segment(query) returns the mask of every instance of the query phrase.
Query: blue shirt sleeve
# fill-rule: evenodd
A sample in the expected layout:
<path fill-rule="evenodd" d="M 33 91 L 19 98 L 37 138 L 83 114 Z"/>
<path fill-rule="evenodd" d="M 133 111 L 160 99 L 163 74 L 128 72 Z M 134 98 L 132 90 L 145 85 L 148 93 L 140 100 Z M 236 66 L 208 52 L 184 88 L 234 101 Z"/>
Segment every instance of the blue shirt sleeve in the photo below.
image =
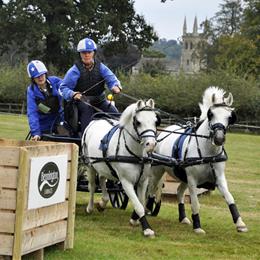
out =
<path fill-rule="evenodd" d="M 74 92 L 73 91 L 75 87 L 80 76 L 80 72 L 77 67 L 76 65 L 73 65 L 67 72 L 65 76 L 60 85 L 60 90 L 62 95 L 65 100 L 70 100 L 72 97 Z"/>
<path fill-rule="evenodd" d="M 115 75 L 107 66 L 102 63 L 100 63 L 100 73 L 105 80 L 106 83 L 108 88 L 110 89 L 108 90 L 111 90 L 113 86 L 119 86 L 121 88 L 120 82 Z"/>
<path fill-rule="evenodd" d="M 41 132 L 39 120 L 39 115 L 34 93 L 31 87 L 29 86 L 27 90 L 27 112 L 28 120 L 32 136 L 38 135 L 41 136 Z"/>

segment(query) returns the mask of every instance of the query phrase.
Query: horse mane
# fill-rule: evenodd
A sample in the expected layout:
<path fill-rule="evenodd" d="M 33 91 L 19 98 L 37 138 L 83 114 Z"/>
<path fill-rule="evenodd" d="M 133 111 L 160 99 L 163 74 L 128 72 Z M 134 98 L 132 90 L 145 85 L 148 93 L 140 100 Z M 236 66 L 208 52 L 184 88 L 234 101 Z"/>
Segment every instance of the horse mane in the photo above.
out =
<path fill-rule="evenodd" d="M 145 107 L 150 107 L 152 110 L 154 107 L 154 100 L 152 99 L 147 100 L 149 101 L 139 100 L 137 102 L 130 105 L 124 110 L 120 117 L 119 121 L 120 127 L 122 127 L 129 123 L 132 117 L 133 117 L 137 110 L 139 110 Z"/>
<path fill-rule="evenodd" d="M 137 104 L 135 103 L 130 105 L 122 112 L 122 113 L 119 120 L 119 123 L 121 127 L 125 126 L 129 121 L 135 111 L 137 107 Z"/>
<path fill-rule="evenodd" d="M 199 106 L 201 111 L 200 120 L 205 120 L 207 117 L 207 113 L 210 107 L 217 104 L 224 104 L 228 106 L 231 106 L 233 102 L 233 97 L 231 93 L 230 92 L 227 98 L 224 97 L 226 93 L 226 91 L 218 87 L 214 86 L 210 86 L 210 87 L 206 89 L 203 95 L 202 102 L 203 103 L 199 103 Z"/>

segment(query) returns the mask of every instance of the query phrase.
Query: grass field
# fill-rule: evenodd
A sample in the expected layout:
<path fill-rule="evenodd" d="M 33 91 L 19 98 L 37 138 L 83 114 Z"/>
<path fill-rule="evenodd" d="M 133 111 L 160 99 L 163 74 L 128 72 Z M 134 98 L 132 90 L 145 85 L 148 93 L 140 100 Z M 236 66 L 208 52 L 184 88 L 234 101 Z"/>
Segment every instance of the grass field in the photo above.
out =
<path fill-rule="evenodd" d="M 154 240 L 144 238 L 139 227 L 132 228 L 128 223 L 133 208 L 130 203 L 126 210 L 113 209 L 110 205 L 106 211 L 101 213 L 96 211 L 91 215 L 86 215 L 84 209 L 88 199 L 88 193 L 77 192 L 76 218 L 75 229 L 75 242 L 74 249 L 63 252 L 54 247 L 46 248 L 45 253 L 45 259 L 51 260 L 58 259 L 153 259 L 239 259 L 260 259 L 260 150 L 260 136 L 254 135 L 228 133 L 226 147 L 229 158 L 227 163 L 226 174 L 228 180 L 229 188 L 235 199 L 240 213 L 249 229 L 249 233 L 237 233 L 226 203 L 217 190 L 207 195 L 200 196 L 201 209 L 200 213 L 202 227 L 207 233 L 203 235 L 193 234 L 192 227 L 178 224 L 177 206 L 176 202 L 163 202 L 158 217 L 149 217 L 149 221 L 156 233 Z M 28 131 L 27 122 L 25 116 L 0 115 L 0 138 L 7 138 L 24 139 Z M 187 215 L 191 215 L 190 205 L 186 205 Z"/>

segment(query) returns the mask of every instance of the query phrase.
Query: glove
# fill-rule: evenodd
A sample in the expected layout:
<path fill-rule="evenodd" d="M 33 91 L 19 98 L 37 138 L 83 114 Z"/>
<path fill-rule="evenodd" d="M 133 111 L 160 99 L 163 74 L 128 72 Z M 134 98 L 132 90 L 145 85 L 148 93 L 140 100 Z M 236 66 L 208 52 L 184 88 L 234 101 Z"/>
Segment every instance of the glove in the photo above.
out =
<path fill-rule="evenodd" d="M 32 137 L 31 140 L 36 141 L 38 141 L 42 138 L 38 135 L 36 135 Z"/>

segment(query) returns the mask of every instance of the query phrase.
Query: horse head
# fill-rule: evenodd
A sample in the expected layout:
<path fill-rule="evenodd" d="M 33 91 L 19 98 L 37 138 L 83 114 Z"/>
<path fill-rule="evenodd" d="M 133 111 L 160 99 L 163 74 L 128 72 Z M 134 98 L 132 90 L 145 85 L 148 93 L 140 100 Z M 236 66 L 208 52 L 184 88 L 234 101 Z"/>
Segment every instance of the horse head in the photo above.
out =
<path fill-rule="evenodd" d="M 154 106 L 154 99 L 150 99 L 147 101 L 139 100 L 135 103 L 127 107 L 120 117 L 120 127 L 126 130 L 128 133 L 134 140 L 142 145 L 147 153 L 149 153 L 153 151 L 155 147 L 156 143 L 156 127 L 158 124 L 159 120 L 158 116 L 155 111 Z"/>
<path fill-rule="evenodd" d="M 203 100 L 203 104 L 200 104 L 201 112 L 201 120 L 207 119 L 209 128 L 210 136 L 213 145 L 220 146 L 224 144 L 225 140 L 226 130 L 228 126 L 234 124 L 237 118 L 233 108 L 231 106 L 233 102 L 233 97 L 230 92 L 227 98 L 224 96 L 226 92 L 224 90 L 217 87 L 209 87 L 204 93 Z"/>

